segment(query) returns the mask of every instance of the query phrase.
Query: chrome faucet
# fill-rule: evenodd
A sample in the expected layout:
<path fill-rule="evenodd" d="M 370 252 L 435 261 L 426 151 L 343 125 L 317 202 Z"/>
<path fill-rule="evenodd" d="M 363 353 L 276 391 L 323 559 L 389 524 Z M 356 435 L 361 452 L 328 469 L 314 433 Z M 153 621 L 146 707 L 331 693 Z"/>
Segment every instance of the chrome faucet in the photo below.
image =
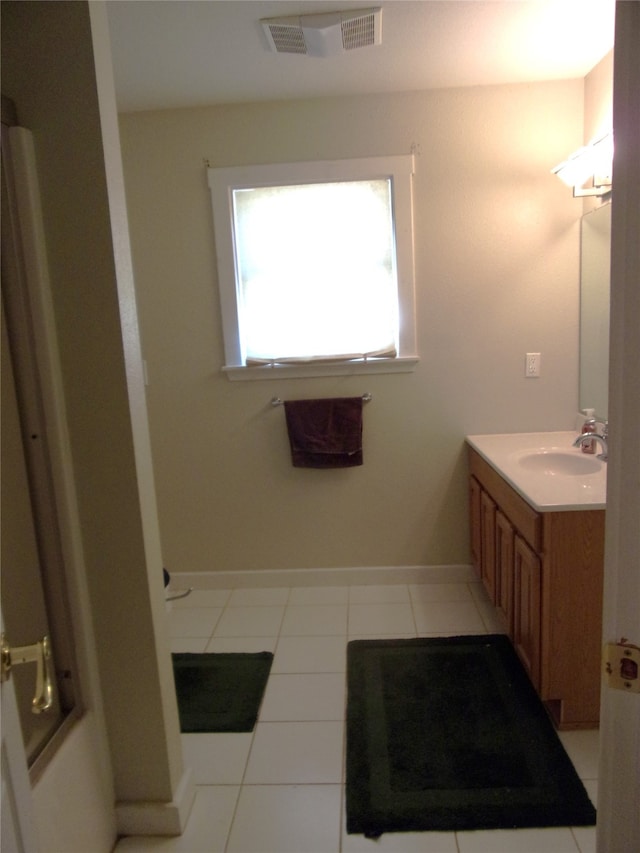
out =
<path fill-rule="evenodd" d="M 602 449 L 602 453 L 598 454 L 598 458 L 606 462 L 608 458 L 608 423 L 603 424 L 603 434 L 601 435 L 597 433 L 585 433 L 578 436 L 573 443 L 573 447 L 577 447 L 589 440 L 594 440 L 601 443 Z"/>

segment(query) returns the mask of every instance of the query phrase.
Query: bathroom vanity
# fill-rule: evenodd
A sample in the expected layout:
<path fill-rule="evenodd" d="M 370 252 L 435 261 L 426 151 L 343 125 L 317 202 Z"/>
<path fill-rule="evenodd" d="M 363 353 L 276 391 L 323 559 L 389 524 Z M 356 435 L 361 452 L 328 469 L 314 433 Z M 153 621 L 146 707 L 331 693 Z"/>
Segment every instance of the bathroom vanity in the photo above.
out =
<path fill-rule="evenodd" d="M 467 436 L 470 477 L 470 504 L 472 561 L 532 682 L 559 729 L 597 727 L 599 718 L 601 667 L 602 600 L 606 490 L 606 463 L 571 446 L 576 432 Z"/>

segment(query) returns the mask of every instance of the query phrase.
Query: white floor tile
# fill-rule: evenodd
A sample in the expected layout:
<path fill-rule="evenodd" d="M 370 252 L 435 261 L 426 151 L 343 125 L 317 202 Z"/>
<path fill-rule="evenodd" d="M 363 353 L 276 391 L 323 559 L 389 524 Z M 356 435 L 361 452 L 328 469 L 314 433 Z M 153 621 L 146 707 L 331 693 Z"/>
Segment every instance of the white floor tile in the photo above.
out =
<path fill-rule="evenodd" d="M 244 785 L 241 792 L 226 853 L 339 853 L 340 802 L 340 785 L 264 786 L 250 786 Z"/>
<path fill-rule="evenodd" d="M 244 780 L 245 784 L 317 784 L 340 783 L 342 775 L 343 722 L 259 722 L 256 727 L 254 740 L 251 750 Z"/>
<path fill-rule="evenodd" d="M 469 832 L 460 832 L 456 833 L 460 853 L 578 853 L 578 848 L 575 840 L 569 828 L 548 828 L 544 829 L 492 830 Z"/>
<path fill-rule="evenodd" d="M 469 584 L 468 587 L 471 591 L 472 597 L 478 609 L 486 631 L 489 633 L 505 633 L 505 625 L 504 621 L 489 598 L 488 594 L 483 584 L 479 582 Z"/>
<path fill-rule="evenodd" d="M 199 791 L 186 832 L 181 838 L 125 838 L 118 843 L 115 853 L 216 853 L 278 853 L 314 851 L 324 853 L 548 853 L 595 853 L 595 827 L 447 833 L 385 833 L 376 841 L 345 833 L 342 802 L 346 645 L 350 639 L 362 639 L 481 633 L 492 632 L 491 608 L 481 584 L 444 583 L 383 586 L 309 587 L 194 591 L 190 597 L 174 604 L 169 613 L 172 651 L 242 652 L 273 651 L 274 660 L 258 723 L 253 734 L 182 734 L 185 764 L 192 767 Z M 594 803 L 597 797 L 598 731 L 560 732 L 561 739 Z"/>
<path fill-rule="evenodd" d="M 347 605 L 289 605 L 286 610 L 281 631 L 281 636 L 324 636 L 339 635 L 346 636 L 347 630 Z"/>
<path fill-rule="evenodd" d="M 289 721 L 332 720 L 342 721 L 345 717 L 345 706 L 346 692 L 345 675 L 341 673 L 324 673 L 320 674 L 270 674 L 259 715 L 259 722 Z"/>
<path fill-rule="evenodd" d="M 401 634 L 415 632 L 415 625 L 412 608 L 409 603 L 380 603 L 376 604 L 350 604 L 348 622 L 349 636 L 360 635 L 382 636 L 392 634 Z"/>
<path fill-rule="evenodd" d="M 226 607 L 215 629 L 214 637 L 238 637 L 277 636 L 279 631 L 285 609 L 283 605 L 275 606 L 259 606 Z"/>
<path fill-rule="evenodd" d="M 430 601 L 434 602 L 451 601 L 467 601 L 472 599 L 472 594 L 469 585 L 465 583 L 439 583 L 437 584 L 414 584 L 409 586 L 409 593 L 412 601 Z"/>
<path fill-rule="evenodd" d="M 173 609 L 169 615 L 169 629 L 171 638 L 210 638 L 223 612 L 222 608 L 185 608 Z"/>
<path fill-rule="evenodd" d="M 599 730 L 595 729 L 557 732 L 559 737 L 579 776 L 583 780 L 592 780 L 597 779 L 598 773 L 599 749 Z"/>
<path fill-rule="evenodd" d="M 486 589 L 482 580 L 475 575 L 474 576 L 474 580 L 468 582 L 467 584 L 470 591 L 472 595 L 475 599 L 482 598 L 488 598 L 488 593 L 487 595 Z"/>
<path fill-rule="evenodd" d="M 240 788 L 236 786 L 212 786 L 197 788 L 194 804 L 184 833 L 178 837 L 130 837 L 121 839 L 116 845 L 114 853 L 224 853 L 226 843 Z"/>
<path fill-rule="evenodd" d="M 453 635 L 459 632 L 476 632 L 480 634 L 487 633 L 474 601 L 446 602 L 436 602 L 414 601 L 413 606 L 418 634 L 423 634 L 449 632 Z"/>
<path fill-rule="evenodd" d="M 278 639 L 275 635 L 269 637 L 213 637 L 206 645 L 206 652 L 211 653 L 253 653 L 265 651 L 274 653 Z"/>
<path fill-rule="evenodd" d="M 341 587 L 297 587 L 291 589 L 291 594 L 289 598 L 289 604 L 301 605 L 320 604 L 346 604 L 348 600 L 349 589 L 345 586 Z"/>
<path fill-rule="evenodd" d="M 579 849 L 581 853 L 596 853 L 596 849 L 597 845 L 596 840 L 596 827 L 573 827 L 572 831 Z"/>
<path fill-rule="evenodd" d="M 177 609 L 203 607 L 224 607 L 228 602 L 232 591 L 228 589 L 193 589 L 191 593 L 185 598 L 177 599 L 171 602 L 171 609 Z M 166 595 L 176 594 L 180 592 L 179 590 L 171 591 L 166 590 Z"/>
<path fill-rule="evenodd" d="M 232 593 L 229 602 L 229 606 L 252 606 L 281 605 L 286 604 L 289 596 L 290 588 L 278 587 L 273 588 L 243 588 L 235 589 Z"/>
<path fill-rule="evenodd" d="M 207 646 L 208 640 L 205 636 L 201 638 L 170 638 L 170 644 L 171 652 L 178 653 L 201 653 L 205 652 Z"/>
<path fill-rule="evenodd" d="M 486 632 L 492 634 L 506 634 L 506 626 L 504 622 L 492 606 L 477 602 L 478 609 Z"/>
<path fill-rule="evenodd" d="M 199 785 L 234 785 L 242 782 L 253 738 L 253 733 L 190 733 L 181 735 L 184 764 L 193 770 L 194 781 Z"/>
<path fill-rule="evenodd" d="M 407 585 L 382 585 L 360 586 L 350 586 L 349 593 L 349 604 L 409 603 L 409 590 Z"/>
<path fill-rule="evenodd" d="M 314 637 L 297 637 L 280 637 L 278 642 L 272 667 L 271 674 L 282 673 L 346 672 L 346 637 L 342 636 Z"/>
<path fill-rule="evenodd" d="M 583 780 L 583 784 L 592 804 L 597 808 L 598 798 L 598 779 L 591 779 L 589 780 Z"/>

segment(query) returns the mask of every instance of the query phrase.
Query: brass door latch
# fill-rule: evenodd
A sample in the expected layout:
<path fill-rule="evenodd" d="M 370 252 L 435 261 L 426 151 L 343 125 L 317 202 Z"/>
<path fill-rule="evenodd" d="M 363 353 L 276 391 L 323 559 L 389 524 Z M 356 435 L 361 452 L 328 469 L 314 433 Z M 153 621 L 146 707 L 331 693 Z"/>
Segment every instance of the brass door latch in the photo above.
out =
<path fill-rule="evenodd" d="M 47 711 L 53 706 L 53 683 L 51 675 L 51 646 L 49 637 L 45 635 L 42 639 L 31 645 L 11 647 L 3 633 L 0 640 L 1 646 L 1 660 L 0 681 L 5 683 L 10 677 L 12 668 L 16 665 L 35 662 L 37 666 L 35 695 L 32 701 L 32 713 L 39 714 Z"/>
<path fill-rule="evenodd" d="M 640 647 L 629 642 L 624 637 L 619 642 L 606 644 L 604 648 L 604 668 L 607 681 L 610 687 L 631 692 L 640 693 Z"/>

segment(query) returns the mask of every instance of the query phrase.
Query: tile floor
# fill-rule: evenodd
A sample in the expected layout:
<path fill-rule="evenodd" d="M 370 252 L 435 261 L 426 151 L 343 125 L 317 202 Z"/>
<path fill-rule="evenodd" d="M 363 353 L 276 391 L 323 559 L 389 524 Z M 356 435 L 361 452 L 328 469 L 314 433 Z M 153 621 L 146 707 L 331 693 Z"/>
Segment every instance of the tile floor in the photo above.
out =
<path fill-rule="evenodd" d="M 446 833 L 384 833 L 377 842 L 344 831 L 344 730 L 346 642 L 361 638 L 490 633 L 499 630 L 480 583 L 412 585 L 212 590 L 195 590 L 188 598 L 173 603 L 170 618 L 173 652 L 274 651 L 274 661 L 255 731 L 247 734 L 182 734 L 185 762 L 193 768 L 198 792 L 185 833 L 179 838 L 123 838 L 117 844 L 116 853 L 218 853 L 424 853 L 594 853 L 595 828 L 564 828 Z M 598 737 L 596 731 L 563 732 L 561 737 L 594 803 L 596 798 Z"/>

